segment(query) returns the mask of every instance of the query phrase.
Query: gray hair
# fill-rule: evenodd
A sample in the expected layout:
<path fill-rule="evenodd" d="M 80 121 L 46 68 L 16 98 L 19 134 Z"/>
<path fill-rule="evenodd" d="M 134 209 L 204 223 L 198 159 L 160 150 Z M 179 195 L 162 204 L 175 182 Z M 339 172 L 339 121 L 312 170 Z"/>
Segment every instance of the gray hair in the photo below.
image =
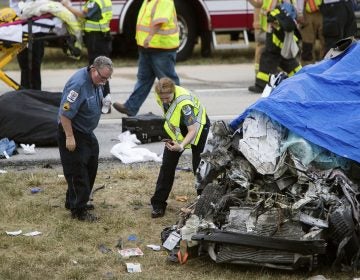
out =
<path fill-rule="evenodd" d="M 105 56 L 97 56 L 94 61 L 92 66 L 96 68 L 97 69 L 101 69 L 106 67 L 107 68 L 113 72 L 113 64 L 111 59 Z"/>

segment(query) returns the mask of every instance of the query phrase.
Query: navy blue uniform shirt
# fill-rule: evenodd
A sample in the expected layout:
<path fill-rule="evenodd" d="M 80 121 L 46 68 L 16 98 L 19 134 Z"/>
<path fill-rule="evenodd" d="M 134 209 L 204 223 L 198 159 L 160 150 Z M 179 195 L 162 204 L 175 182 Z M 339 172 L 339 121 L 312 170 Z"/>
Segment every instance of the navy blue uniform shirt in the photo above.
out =
<path fill-rule="evenodd" d="M 89 134 L 92 133 L 97 126 L 101 116 L 101 110 L 103 95 L 103 86 L 95 86 L 92 81 L 87 67 L 85 67 L 76 72 L 67 82 L 64 88 L 60 105 L 58 117 L 58 121 L 60 124 L 60 116 L 62 115 L 68 118 L 72 121 L 72 127 L 78 131 Z"/>

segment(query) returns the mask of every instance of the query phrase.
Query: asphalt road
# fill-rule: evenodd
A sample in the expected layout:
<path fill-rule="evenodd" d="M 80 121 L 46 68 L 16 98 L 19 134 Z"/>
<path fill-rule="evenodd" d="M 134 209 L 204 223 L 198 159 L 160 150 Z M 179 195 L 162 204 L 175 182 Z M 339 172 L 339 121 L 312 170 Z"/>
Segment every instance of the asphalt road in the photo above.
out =
<path fill-rule="evenodd" d="M 235 64 L 233 65 L 207 65 L 177 66 L 177 70 L 182 86 L 194 92 L 199 98 L 206 108 L 209 116 L 211 120 L 231 120 L 245 110 L 248 106 L 256 101 L 261 95 L 250 93 L 246 88 L 254 82 L 254 72 L 252 64 Z M 100 160 L 116 160 L 120 161 L 111 155 L 110 150 L 118 142 L 118 136 L 122 130 L 121 118 L 125 116 L 113 110 L 110 114 L 102 115 L 99 126 L 95 131 L 99 141 L 100 147 Z M 26 155 L 20 147 L 18 150 L 19 154 L 6 159 L 0 160 L 0 168 L 4 168 L 9 165 L 30 164 L 59 163 L 59 153 L 57 147 L 35 147 L 36 153 L 31 155 Z M 112 97 L 112 101 L 117 101 L 124 102 L 131 92 L 134 86 L 136 79 L 137 67 L 122 67 L 114 69 L 114 73 L 110 81 Z M 42 70 L 42 86 L 44 91 L 57 92 L 62 91 L 63 87 L 67 80 L 75 70 L 62 69 L 60 70 Z M 141 108 L 139 114 L 144 114 L 150 112 L 161 116 L 161 110 L 156 103 L 154 93 L 151 93 Z M 163 148 L 163 143 L 158 142 L 141 145 L 140 146 L 161 155 Z M 16 81 L 20 81 L 20 75 L 19 71 L 7 71 L 6 73 Z M 3 83 L 0 83 L 0 93 L 2 93 L 13 90 Z"/>

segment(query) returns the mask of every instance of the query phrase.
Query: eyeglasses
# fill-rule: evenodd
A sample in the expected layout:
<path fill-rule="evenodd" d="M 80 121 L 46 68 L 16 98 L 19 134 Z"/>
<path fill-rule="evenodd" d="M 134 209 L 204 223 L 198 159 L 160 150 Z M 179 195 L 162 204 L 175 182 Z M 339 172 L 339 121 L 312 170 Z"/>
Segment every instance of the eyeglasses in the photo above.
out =
<path fill-rule="evenodd" d="M 97 72 L 97 73 L 102 81 L 106 82 L 107 81 L 111 79 L 111 76 L 107 77 L 103 76 L 99 71 L 97 68 L 95 68 Z"/>

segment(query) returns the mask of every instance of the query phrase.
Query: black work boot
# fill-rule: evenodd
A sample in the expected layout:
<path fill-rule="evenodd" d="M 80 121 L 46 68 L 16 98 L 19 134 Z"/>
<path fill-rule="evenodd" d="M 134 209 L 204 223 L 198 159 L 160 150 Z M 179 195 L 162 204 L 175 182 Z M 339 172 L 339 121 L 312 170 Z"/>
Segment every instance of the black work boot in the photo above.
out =
<path fill-rule="evenodd" d="M 98 217 L 90 213 L 86 210 L 81 210 L 83 211 L 72 212 L 72 218 L 77 219 L 80 221 L 93 222 L 94 222 L 98 221 Z"/>
<path fill-rule="evenodd" d="M 165 210 L 163 209 L 153 209 L 151 213 L 151 217 L 154 218 L 159 218 L 164 216 L 165 214 Z"/>
<path fill-rule="evenodd" d="M 256 93 L 262 93 L 264 89 L 265 88 L 260 87 L 260 86 L 256 84 L 252 86 L 247 87 L 249 88 L 247 89 L 251 92 Z"/>

